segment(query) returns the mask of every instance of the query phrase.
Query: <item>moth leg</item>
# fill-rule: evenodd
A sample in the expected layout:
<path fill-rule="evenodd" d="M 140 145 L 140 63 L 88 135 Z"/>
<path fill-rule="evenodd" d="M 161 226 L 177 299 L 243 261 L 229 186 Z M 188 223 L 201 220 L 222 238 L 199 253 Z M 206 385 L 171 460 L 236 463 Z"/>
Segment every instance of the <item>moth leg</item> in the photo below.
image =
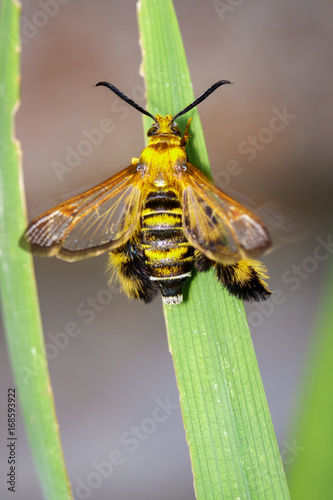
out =
<path fill-rule="evenodd" d="M 210 269 L 213 264 L 214 266 L 214 262 L 207 257 L 201 252 L 198 250 L 196 250 L 194 255 L 195 263 L 195 268 L 200 272 L 206 272 Z"/>
<path fill-rule="evenodd" d="M 125 244 L 110 252 L 107 267 L 107 273 L 110 275 L 109 284 L 118 278 L 123 292 L 130 298 L 141 299 L 146 303 L 151 302 L 158 292 L 159 289 L 156 283 L 150 279 L 149 269 L 146 264 L 142 249 L 138 244 L 134 236 Z"/>

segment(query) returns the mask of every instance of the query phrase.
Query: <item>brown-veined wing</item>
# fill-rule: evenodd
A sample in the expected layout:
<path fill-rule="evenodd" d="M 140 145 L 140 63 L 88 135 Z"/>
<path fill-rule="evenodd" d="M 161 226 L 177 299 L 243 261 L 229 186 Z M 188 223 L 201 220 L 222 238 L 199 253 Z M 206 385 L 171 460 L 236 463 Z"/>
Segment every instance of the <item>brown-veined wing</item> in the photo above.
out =
<path fill-rule="evenodd" d="M 89 190 L 62 203 L 33 220 L 26 231 L 24 236 L 31 246 L 32 251 L 47 256 L 55 256 L 65 260 L 72 261 L 100 254 L 106 251 L 116 248 L 126 242 L 135 232 L 139 224 L 142 200 L 141 193 L 142 178 L 137 169 L 137 162 L 132 164 L 105 181 Z"/>
<path fill-rule="evenodd" d="M 232 198 L 217 188 L 193 165 L 187 164 L 186 170 L 180 175 L 183 188 L 183 230 L 190 243 L 205 254 L 210 259 L 227 265 L 235 263 L 243 258 L 254 258 L 266 251 L 271 245 L 269 234 L 260 219 L 249 210 Z"/>

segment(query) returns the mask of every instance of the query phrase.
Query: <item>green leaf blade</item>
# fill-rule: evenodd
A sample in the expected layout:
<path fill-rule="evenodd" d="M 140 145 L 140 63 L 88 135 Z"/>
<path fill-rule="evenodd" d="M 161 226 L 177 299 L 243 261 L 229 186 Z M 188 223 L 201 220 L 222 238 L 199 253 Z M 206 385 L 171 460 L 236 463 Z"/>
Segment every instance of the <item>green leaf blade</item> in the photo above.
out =
<path fill-rule="evenodd" d="M 25 214 L 20 146 L 14 135 L 14 120 L 19 101 L 19 79 L 20 47 L 19 40 L 20 18 L 20 4 L 11 0 L 3 0 L 1 4 L 0 17 L 0 65 L 2 69 L 0 77 L 0 254 L 0 269 L 1 301 L 7 344 L 24 422 L 43 492 L 45 498 L 53 500 L 63 499 L 68 500 L 72 498 L 62 453 L 53 399 L 48 370 L 31 255 L 19 247 L 19 242 L 27 223 Z"/>
<path fill-rule="evenodd" d="M 243 305 L 240 301 L 229 296 L 216 281 L 212 272 L 195 275 L 186 288 L 183 303 L 177 306 L 164 306 L 170 351 L 173 357 L 187 439 L 189 446 L 196 493 L 198 499 L 286 499 L 290 498 L 268 407 L 255 355 Z M 143 57 L 142 70 L 147 89 L 147 109 L 154 114 L 175 114 L 193 101 L 194 97 L 180 32 L 171 0 L 164 1 L 142 0 L 138 4 L 138 16 Z M 193 118 L 190 129 L 191 137 L 188 149 L 189 160 L 209 176 L 209 162 L 197 108 L 177 120 L 183 130 L 189 117 Z M 225 98 L 225 86 L 210 98 L 220 99 Z M 146 130 L 150 121 L 144 119 Z"/>
<path fill-rule="evenodd" d="M 291 435 L 292 450 L 288 458 L 289 463 L 287 473 L 291 493 L 293 500 L 311 500 L 315 498 L 330 498 L 332 494 L 332 475 L 333 461 L 332 457 L 333 433 L 332 427 L 333 413 L 333 394 L 331 388 L 331 382 L 333 378 L 333 366 L 332 362 L 333 350 L 333 337 L 332 333 L 333 311 L 331 304 L 333 289 L 333 268 L 332 261 L 328 270 L 327 283 L 323 290 L 315 325 L 314 335 L 310 344 L 306 361 L 304 365 L 303 389 L 300 400 L 298 402 L 297 413 Z"/>

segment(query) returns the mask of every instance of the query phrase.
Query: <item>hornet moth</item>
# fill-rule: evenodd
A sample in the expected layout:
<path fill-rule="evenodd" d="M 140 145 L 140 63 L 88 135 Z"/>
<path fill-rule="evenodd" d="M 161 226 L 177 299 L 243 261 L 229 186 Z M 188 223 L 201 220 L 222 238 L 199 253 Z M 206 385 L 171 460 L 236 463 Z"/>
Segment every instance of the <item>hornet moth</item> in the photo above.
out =
<path fill-rule="evenodd" d="M 197 168 L 189 163 L 185 149 L 189 139 L 190 118 L 183 136 L 175 120 L 199 104 L 220 86 L 231 82 L 222 80 L 213 85 L 192 103 L 175 115 L 154 116 L 137 104 L 113 85 L 107 82 L 100 82 L 95 86 L 105 86 L 134 108 L 153 119 L 153 123 L 148 131 L 148 145 L 142 152 L 140 158 L 132 158 L 130 165 L 98 185 L 42 214 L 31 222 L 24 235 L 34 253 L 46 256 L 55 256 L 66 261 L 73 261 L 109 252 L 108 269 L 110 280 L 118 276 L 122 289 L 128 297 L 150 302 L 160 290 L 164 302 L 169 305 L 179 305 L 183 299 L 183 286 L 190 277 L 193 265 L 200 273 L 214 267 L 217 280 L 233 295 L 244 300 L 265 300 L 271 294 L 265 281 L 267 274 L 263 264 L 254 259 L 268 249 L 271 245 L 270 237 L 262 221 L 248 209 L 220 190 Z"/>

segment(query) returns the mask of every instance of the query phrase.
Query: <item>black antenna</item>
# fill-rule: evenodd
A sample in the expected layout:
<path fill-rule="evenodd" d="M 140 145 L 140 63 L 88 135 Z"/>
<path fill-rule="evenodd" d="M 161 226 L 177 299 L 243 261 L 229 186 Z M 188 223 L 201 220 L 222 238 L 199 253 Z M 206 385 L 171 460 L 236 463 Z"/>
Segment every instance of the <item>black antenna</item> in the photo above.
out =
<path fill-rule="evenodd" d="M 142 113 L 150 117 L 157 123 L 156 117 L 140 106 L 136 103 L 130 98 L 112 84 L 107 82 L 101 81 L 94 86 L 105 86 L 111 90 L 123 100 L 136 109 Z M 231 82 L 226 80 L 221 80 L 212 85 L 212 86 L 201 95 L 192 103 L 175 115 L 172 119 L 173 120 L 186 113 L 195 107 L 209 96 L 213 92 L 219 87 L 225 84 L 231 84 Z"/>
<path fill-rule="evenodd" d="M 157 123 L 156 118 L 151 114 L 136 103 L 117 88 L 113 85 L 112 84 L 107 82 L 102 81 L 98 83 L 94 86 L 106 86 L 116 94 L 123 100 L 136 109 L 142 113 L 150 117 Z"/>
<path fill-rule="evenodd" d="M 210 88 L 201 95 L 192 103 L 185 108 L 174 116 L 172 120 L 174 120 L 180 116 L 186 113 L 196 106 L 204 100 L 213 92 L 219 87 L 222 85 L 227 84 L 231 84 L 231 82 L 226 80 L 221 80 L 212 85 Z"/>

